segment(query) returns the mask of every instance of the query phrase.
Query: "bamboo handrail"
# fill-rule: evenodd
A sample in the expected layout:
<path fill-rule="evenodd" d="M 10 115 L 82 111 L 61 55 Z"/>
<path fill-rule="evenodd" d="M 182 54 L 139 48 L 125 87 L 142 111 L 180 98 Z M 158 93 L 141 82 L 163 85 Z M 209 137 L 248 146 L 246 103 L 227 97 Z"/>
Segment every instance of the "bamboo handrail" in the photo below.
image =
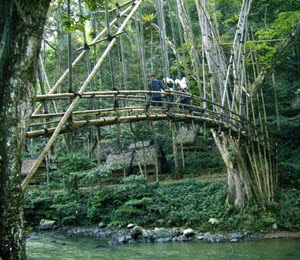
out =
<path fill-rule="evenodd" d="M 109 90 L 105 91 L 97 91 L 83 92 L 81 95 L 82 98 L 100 97 L 103 98 L 112 98 L 116 95 L 141 94 L 147 95 L 154 94 L 173 95 L 177 97 L 186 97 L 197 100 L 201 102 L 205 102 L 214 106 L 218 107 L 224 111 L 224 112 L 229 113 L 235 116 L 240 117 L 239 113 L 237 113 L 217 103 L 212 102 L 211 100 L 205 99 L 199 96 L 188 93 L 184 93 L 179 91 L 171 91 L 167 90 L 163 92 L 159 91 L 141 90 Z M 79 94 L 77 93 L 61 93 L 53 94 L 49 93 L 51 94 L 41 95 L 37 95 L 35 100 L 40 101 L 46 99 L 54 99 L 75 97 Z M 141 98 L 143 98 L 142 95 Z"/>

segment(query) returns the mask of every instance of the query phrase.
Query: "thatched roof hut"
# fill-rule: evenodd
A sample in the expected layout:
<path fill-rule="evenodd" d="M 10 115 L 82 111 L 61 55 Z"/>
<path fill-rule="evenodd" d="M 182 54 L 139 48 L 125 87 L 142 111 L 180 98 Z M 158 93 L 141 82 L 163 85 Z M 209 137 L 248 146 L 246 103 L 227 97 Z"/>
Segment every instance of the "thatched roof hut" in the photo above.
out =
<path fill-rule="evenodd" d="M 47 170 L 45 160 L 43 160 L 40 165 L 35 174 L 33 178 L 31 179 L 29 184 L 36 184 L 45 183 L 46 181 L 46 174 Z M 24 178 L 30 173 L 34 165 L 37 160 L 35 159 L 26 159 L 22 161 L 21 176 Z M 56 169 L 56 167 L 52 166 L 54 167 L 49 167 L 49 170 L 54 169 Z"/>
<path fill-rule="evenodd" d="M 141 142 L 134 143 L 130 145 L 128 151 L 121 154 L 108 154 L 106 161 L 106 166 L 112 177 L 116 177 L 119 178 L 127 176 L 131 174 L 137 174 L 141 173 L 146 176 L 156 174 L 156 176 L 164 170 L 164 166 L 166 166 L 166 159 L 163 152 L 161 148 L 155 145 L 151 145 L 151 141 L 139 141 Z"/>
<path fill-rule="evenodd" d="M 132 165 L 135 166 L 139 164 L 155 164 L 157 159 L 160 157 L 159 151 L 156 146 L 147 146 L 149 147 L 145 147 L 135 150 L 135 154 L 134 155 Z"/>
<path fill-rule="evenodd" d="M 106 161 L 106 165 L 109 169 L 113 177 L 124 177 L 130 174 L 131 168 L 131 164 L 133 155 L 133 151 L 130 151 L 130 152 L 119 154 L 109 154 L 107 157 Z"/>
<path fill-rule="evenodd" d="M 179 144 L 191 144 L 195 142 L 197 138 L 197 134 L 199 129 L 199 127 L 197 127 L 189 128 L 185 126 L 180 128 L 176 135 L 176 143 Z"/>
<path fill-rule="evenodd" d="M 152 174 L 156 174 L 157 176 L 162 170 L 162 164 L 165 163 L 165 159 L 161 149 L 155 145 L 150 145 L 152 146 L 145 147 L 135 150 L 133 157 L 132 163 L 132 167 L 133 173 L 142 173 L 146 175 Z"/>
<path fill-rule="evenodd" d="M 179 146 L 181 146 L 182 150 L 187 151 L 192 151 L 199 150 L 201 143 L 198 137 L 198 134 L 199 126 L 193 127 L 187 128 L 189 127 L 183 126 L 185 127 L 181 127 L 177 133 L 176 138 L 176 144 Z"/>

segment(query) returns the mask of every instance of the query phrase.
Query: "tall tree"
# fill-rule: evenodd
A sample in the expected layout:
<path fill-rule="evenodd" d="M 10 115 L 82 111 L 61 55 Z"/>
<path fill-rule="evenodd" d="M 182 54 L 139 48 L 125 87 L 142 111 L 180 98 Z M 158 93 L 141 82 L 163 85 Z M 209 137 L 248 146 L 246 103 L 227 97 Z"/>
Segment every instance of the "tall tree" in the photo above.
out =
<path fill-rule="evenodd" d="M 11 0 L 2 0 L 0 7 L 0 37 L 1 41 L 0 58 L 0 170 L 0 258 L 5 259 L 26 259 L 23 227 L 22 200 L 21 181 L 21 154 L 24 143 L 26 131 L 32 110 L 35 95 L 36 77 L 36 71 L 44 25 L 48 8 L 51 0 L 25 0 L 21 1 Z"/>

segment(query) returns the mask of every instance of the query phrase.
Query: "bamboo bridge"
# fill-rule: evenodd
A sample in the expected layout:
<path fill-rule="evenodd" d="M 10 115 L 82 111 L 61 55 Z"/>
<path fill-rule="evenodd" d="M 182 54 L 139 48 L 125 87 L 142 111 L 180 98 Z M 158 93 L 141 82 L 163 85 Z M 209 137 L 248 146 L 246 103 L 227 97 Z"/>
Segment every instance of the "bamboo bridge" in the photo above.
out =
<path fill-rule="evenodd" d="M 41 57 L 39 67 L 39 77 L 42 94 L 36 95 L 36 108 L 31 117 L 27 138 L 31 138 L 39 136 L 48 136 L 47 144 L 41 153 L 31 171 L 22 184 L 23 191 L 54 143 L 58 134 L 75 131 L 84 127 L 115 125 L 119 127 L 123 124 L 144 121 L 152 122 L 163 120 L 171 122 L 193 122 L 197 124 L 203 124 L 212 131 L 213 136 L 229 172 L 229 186 L 236 182 L 235 193 L 243 193 L 247 198 L 251 192 L 246 186 L 251 182 L 254 195 L 261 200 L 262 204 L 269 204 L 273 197 L 274 177 L 273 154 L 266 124 L 266 118 L 263 92 L 254 83 L 250 84 L 247 76 L 246 53 L 245 45 L 247 40 L 247 20 L 252 0 L 244 0 L 240 12 L 240 16 L 231 49 L 231 53 L 227 61 L 223 54 L 217 35 L 217 30 L 211 22 L 205 1 L 196 1 L 202 40 L 202 52 L 200 57 L 196 50 L 196 43 L 192 41 L 190 50 L 182 55 L 180 60 L 178 48 L 175 44 L 175 39 L 169 40 L 166 34 L 165 25 L 166 17 L 162 1 L 155 1 L 156 8 L 158 15 L 158 32 L 161 44 L 163 76 L 170 77 L 168 51 L 170 47 L 175 54 L 177 64 L 184 64 L 185 75 L 189 81 L 195 81 L 195 87 L 193 93 L 184 93 L 174 90 L 166 90 L 162 92 L 154 92 L 149 90 L 147 84 L 147 71 L 145 63 L 145 50 L 143 49 L 142 24 L 139 14 L 143 0 L 133 0 L 110 10 L 106 7 L 107 26 L 88 44 L 84 34 L 84 47 L 77 49 L 80 53 L 74 61 L 69 61 L 69 67 L 52 87 L 47 81 L 47 75 Z M 117 42 L 121 50 L 121 66 L 125 75 L 124 47 L 122 43 L 125 29 L 129 21 L 135 21 L 141 67 L 141 82 L 139 87 L 129 87 L 124 81 L 125 89 L 114 82 L 113 62 L 110 56 L 113 47 Z M 111 86 L 101 87 L 101 90 L 96 90 L 94 79 L 108 55 L 110 63 Z M 77 90 L 73 91 L 72 78 L 75 67 L 81 63 L 84 57 L 86 60 L 88 75 Z M 189 26 L 188 17 L 179 17 L 187 7 L 180 1 L 173 7 L 168 0 L 169 13 L 177 14 L 178 26 L 185 30 L 184 26 Z M 89 59 L 91 47 L 101 43 L 106 46 L 93 68 Z M 148 96 L 154 93 L 161 93 L 166 99 L 158 106 L 153 106 Z M 179 103 L 167 101 L 170 96 L 176 98 L 184 96 L 191 100 L 191 104 L 184 107 Z M 189 54 L 194 72 L 188 71 L 186 59 Z M 68 80 L 68 90 L 62 93 L 62 84 Z M 180 39 L 190 30 L 180 31 Z M 242 139 L 246 148 L 240 152 Z M 235 154 L 234 160 L 229 156 L 233 150 Z M 109 17 L 115 12 L 115 18 L 109 21 Z M 47 94 L 44 85 L 48 85 L 49 90 Z M 195 38 L 192 34 L 186 36 L 191 39 Z M 61 105 L 59 110 L 56 105 L 58 101 Z M 256 100 L 260 107 L 253 105 Z M 98 107 L 94 104 L 106 104 Z M 53 108 L 51 113 L 49 108 L 52 104 Z M 174 23 L 170 15 L 170 23 Z M 83 104 L 80 110 L 78 104 Z M 186 23 L 179 22 L 186 19 Z M 236 184 L 240 182 L 246 185 Z"/>
<path fill-rule="evenodd" d="M 101 109 L 74 111 L 71 113 L 72 121 L 69 121 L 61 128 L 60 133 L 71 132 L 84 127 L 93 126 L 102 126 L 143 121 L 156 121 L 165 120 L 203 123 L 205 122 L 207 127 L 216 128 L 223 131 L 232 131 L 232 134 L 247 136 L 248 130 L 251 130 L 250 123 L 239 115 L 219 105 L 195 95 L 167 90 L 163 92 L 142 90 L 122 90 L 118 91 L 104 91 L 84 92 L 80 99 L 106 99 L 108 104 L 112 104 L 112 107 L 108 107 Z M 32 130 L 27 132 L 27 137 L 30 138 L 44 135 L 51 136 L 56 129 L 57 125 L 66 112 L 57 112 L 59 113 L 36 114 L 32 115 L 30 127 Z M 161 106 L 153 106 L 153 102 L 150 100 L 149 95 L 154 93 L 161 94 L 165 97 L 172 96 L 176 99 L 183 96 L 191 99 L 192 105 L 183 105 L 180 103 L 164 101 L 159 102 Z M 76 97 L 78 94 L 68 93 L 63 94 L 37 95 L 37 101 L 42 102 L 53 100 L 71 99 Z M 222 112 L 217 112 L 215 108 L 219 108 Z M 203 103 L 206 103 L 207 108 L 203 108 Z"/>

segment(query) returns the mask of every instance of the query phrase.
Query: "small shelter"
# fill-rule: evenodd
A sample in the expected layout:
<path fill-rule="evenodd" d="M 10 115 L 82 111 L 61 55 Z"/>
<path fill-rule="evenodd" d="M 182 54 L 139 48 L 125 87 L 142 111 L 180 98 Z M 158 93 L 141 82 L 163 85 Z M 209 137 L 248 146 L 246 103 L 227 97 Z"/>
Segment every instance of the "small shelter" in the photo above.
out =
<path fill-rule="evenodd" d="M 41 163 L 34 176 L 30 181 L 29 184 L 37 184 L 46 183 L 47 181 L 47 165 L 45 160 L 44 159 Z M 26 177 L 31 171 L 36 161 L 36 159 L 26 159 L 22 161 L 22 163 L 21 174 L 22 178 L 26 178 Z M 56 165 L 52 164 L 49 164 L 49 168 L 48 171 L 55 170 L 57 169 Z"/>
<path fill-rule="evenodd" d="M 131 164 L 133 155 L 133 151 L 130 151 L 130 152 L 119 154 L 109 154 L 107 157 L 106 161 L 106 165 L 108 168 L 110 172 L 112 177 L 116 178 L 120 178 L 128 176 L 131 172 Z"/>
<path fill-rule="evenodd" d="M 154 178 L 158 181 L 158 174 L 162 172 L 163 169 L 166 165 L 166 161 L 165 157 L 161 148 L 155 145 L 150 145 L 152 146 L 141 147 L 143 148 L 136 149 L 133 156 L 132 165 L 132 171 L 135 175 L 136 174 L 140 173 L 145 175 L 146 177 L 151 179 Z"/>
<path fill-rule="evenodd" d="M 176 142 L 177 146 L 179 146 L 182 152 L 186 153 L 187 152 L 192 152 L 199 151 L 201 147 L 201 142 L 199 138 L 198 137 L 198 133 L 199 127 L 190 127 L 192 128 L 185 127 L 181 127 L 177 133 L 176 138 Z"/>

